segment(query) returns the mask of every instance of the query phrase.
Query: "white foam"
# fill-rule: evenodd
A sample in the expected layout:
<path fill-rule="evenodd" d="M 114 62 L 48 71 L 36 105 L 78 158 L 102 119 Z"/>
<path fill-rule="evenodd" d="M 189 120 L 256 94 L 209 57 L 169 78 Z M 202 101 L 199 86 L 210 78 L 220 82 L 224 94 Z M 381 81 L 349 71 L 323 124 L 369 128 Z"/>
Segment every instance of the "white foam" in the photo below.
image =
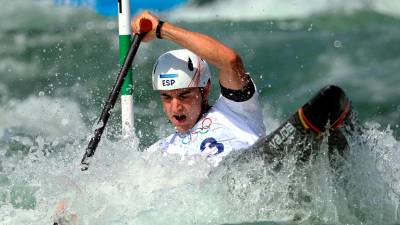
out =
<path fill-rule="evenodd" d="M 21 61 L 11 57 L 4 57 L 0 62 L 0 72 L 3 79 L 18 78 L 25 78 L 32 77 L 37 75 L 39 71 L 38 64 L 40 64 L 36 61 L 28 62 Z"/>
<path fill-rule="evenodd" d="M 400 16 L 400 1 L 394 0 L 374 0 L 376 1 L 372 1 L 373 9 L 381 13 L 390 15 L 398 17 Z"/>
<path fill-rule="evenodd" d="M 37 190 L 34 195 L 37 203 L 35 208 L 30 210 L 16 209 L 5 203 L 0 213 L 0 225 L 28 223 L 34 225 L 49 224 L 57 202 L 65 201 L 67 213 L 76 213 L 80 224 L 96 224 L 100 225 L 119 224 L 218 224 L 268 220 L 278 222 L 289 222 L 296 218 L 311 222 L 315 217 L 330 224 L 338 224 L 344 221 L 350 224 L 359 224 L 361 219 L 356 217 L 348 207 L 353 207 L 358 201 L 362 203 L 362 212 L 368 212 L 373 219 L 367 224 L 392 224 L 396 222 L 395 214 L 390 209 L 399 204 L 394 191 L 398 191 L 400 149 L 399 144 L 387 130 L 381 131 L 375 126 L 365 133 L 366 146 L 355 148 L 349 160 L 350 172 L 345 173 L 351 180 L 350 191 L 335 185 L 336 175 L 330 169 L 326 154 L 322 154 L 310 165 L 301 170 L 296 170 L 293 158 L 288 156 L 279 174 L 265 169 L 266 166 L 262 160 L 253 160 L 248 162 L 228 164 L 212 174 L 208 174 L 212 167 L 204 160 L 200 158 L 194 159 L 195 164 L 154 153 L 148 154 L 135 151 L 135 147 L 128 146 L 123 142 L 113 143 L 106 139 L 102 142 L 88 171 L 84 173 L 79 171 L 80 143 L 66 146 L 59 151 L 65 154 L 59 157 L 32 156 L 19 163 L 13 173 L 7 174 L 13 184 L 21 184 Z M 13 186 L 6 186 L 6 193 L 10 192 Z M 378 218 L 380 214 L 385 214 L 384 221 Z M 346 192 L 353 193 L 349 197 Z M 313 201 L 307 202 L 307 197 Z"/>
<path fill-rule="evenodd" d="M 355 10 L 367 9 L 374 10 L 379 12 L 396 16 L 400 16 L 400 3 L 396 0 L 354 0 L 350 1 L 344 0 L 291 0 L 287 1 L 273 0 L 253 0 L 245 2 L 241 0 L 221 0 L 202 6 L 185 5 L 173 10 L 167 14 L 170 19 L 174 20 L 193 21 L 234 20 L 232 21 L 247 20 L 282 19 L 292 19 L 309 17 L 310 15 L 328 12 L 338 12 L 349 13 Z"/>
<path fill-rule="evenodd" d="M 82 120 L 78 104 L 68 99 L 58 98 L 52 98 L 44 96 L 40 97 L 35 96 L 31 96 L 26 99 L 21 101 L 19 100 L 10 100 L 4 105 L 0 107 L 0 114 L 2 115 L 0 118 L 0 132 L 4 132 L 5 130 L 14 128 L 26 130 L 26 132 L 38 135 L 43 135 L 50 139 L 60 138 L 64 136 L 69 136 L 76 137 L 80 134 L 85 133 L 87 130 Z"/>
<path fill-rule="evenodd" d="M 398 67 L 400 60 L 395 58 L 380 62 L 367 65 L 357 65 L 351 61 L 353 60 L 347 56 L 334 53 L 324 53 L 318 56 L 318 62 L 328 69 L 323 78 L 313 83 L 312 87 L 316 89 L 327 84 L 345 84 L 346 86 L 359 87 L 367 87 L 371 93 L 380 93 L 371 95 L 368 99 L 370 103 L 375 104 L 386 103 L 388 99 L 392 99 L 399 95 L 396 88 L 398 77 L 391 73 L 391 69 L 383 70 L 379 68 L 394 68 L 393 71 Z M 353 89 L 351 94 L 354 98 L 359 97 L 359 99 L 364 100 L 364 93 L 357 89 Z M 381 80 L 381 76 L 388 77 L 385 82 Z M 299 92 L 296 94 L 300 95 L 304 93 Z M 370 71 L 379 71 L 374 73 Z M 396 120 L 387 120 L 391 122 Z"/>

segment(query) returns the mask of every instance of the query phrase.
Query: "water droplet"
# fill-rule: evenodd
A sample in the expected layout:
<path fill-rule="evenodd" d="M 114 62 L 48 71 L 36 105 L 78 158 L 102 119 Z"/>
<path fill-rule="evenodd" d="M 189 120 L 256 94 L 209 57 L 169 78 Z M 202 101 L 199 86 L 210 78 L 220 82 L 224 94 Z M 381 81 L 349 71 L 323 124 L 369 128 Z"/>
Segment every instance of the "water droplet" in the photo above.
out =
<path fill-rule="evenodd" d="M 106 25 L 107 29 L 111 30 L 114 29 L 115 29 L 116 25 L 116 23 L 114 22 L 108 22 Z"/>
<path fill-rule="evenodd" d="M 38 145 L 39 149 L 43 149 L 43 145 L 44 147 L 45 142 L 44 138 L 40 136 L 38 136 L 35 141 L 36 141 L 36 142 Z"/>
<path fill-rule="evenodd" d="M 337 40 L 335 40 L 333 44 L 335 48 L 342 48 L 342 45 L 341 41 Z"/>
<path fill-rule="evenodd" d="M 69 124 L 69 120 L 65 118 L 64 117 L 61 121 L 61 123 L 64 127 L 65 126 Z"/>
<path fill-rule="evenodd" d="M 308 32 L 311 31 L 312 31 L 313 27 L 313 23 L 312 25 L 311 23 L 307 30 Z"/>
<path fill-rule="evenodd" d="M 93 29 L 94 27 L 94 23 L 92 22 L 87 22 L 86 24 L 86 28 L 89 30 Z"/>
<path fill-rule="evenodd" d="M 46 94 L 42 91 L 40 91 L 38 94 L 39 97 L 42 97 Z"/>
<path fill-rule="evenodd" d="M 157 102 L 155 101 L 150 101 L 148 105 L 149 108 L 152 109 L 156 109 L 157 107 Z"/>
<path fill-rule="evenodd" d="M 143 136 L 142 131 L 140 129 L 137 134 L 139 138 L 142 138 Z"/>

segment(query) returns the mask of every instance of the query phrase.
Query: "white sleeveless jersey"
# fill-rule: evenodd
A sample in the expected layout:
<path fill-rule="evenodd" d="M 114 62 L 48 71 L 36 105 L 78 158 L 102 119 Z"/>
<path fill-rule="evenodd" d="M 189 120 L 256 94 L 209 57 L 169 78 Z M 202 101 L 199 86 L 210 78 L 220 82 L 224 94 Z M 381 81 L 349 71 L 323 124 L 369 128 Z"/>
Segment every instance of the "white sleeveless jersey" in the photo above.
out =
<path fill-rule="evenodd" d="M 172 154 L 179 154 L 183 158 L 195 155 L 202 155 L 206 157 L 216 165 L 220 162 L 222 158 L 234 150 L 243 150 L 253 145 L 256 141 L 265 136 L 265 128 L 263 123 L 262 112 L 258 100 L 257 91 L 249 100 L 241 102 L 235 102 L 221 95 L 215 104 L 195 125 L 188 133 L 181 133 L 177 132 L 157 142 L 149 147 L 148 151 L 162 151 L 165 155 Z"/>

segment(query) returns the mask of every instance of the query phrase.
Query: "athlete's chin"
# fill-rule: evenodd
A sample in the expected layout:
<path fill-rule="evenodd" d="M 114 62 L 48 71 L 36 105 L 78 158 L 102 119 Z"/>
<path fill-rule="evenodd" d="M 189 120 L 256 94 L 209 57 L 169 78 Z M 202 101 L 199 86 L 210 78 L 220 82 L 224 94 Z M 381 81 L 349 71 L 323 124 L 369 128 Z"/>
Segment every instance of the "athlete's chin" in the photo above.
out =
<path fill-rule="evenodd" d="M 176 121 L 173 120 L 171 121 L 175 128 L 178 132 L 186 132 L 193 126 L 189 126 L 191 125 L 186 121 L 187 122 L 183 121 Z"/>
<path fill-rule="evenodd" d="M 191 128 L 189 126 L 181 125 L 174 124 L 176 131 L 181 132 L 186 132 Z"/>
<path fill-rule="evenodd" d="M 175 126 L 175 130 L 180 133 L 185 133 L 189 131 L 191 129 L 180 127 Z"/>

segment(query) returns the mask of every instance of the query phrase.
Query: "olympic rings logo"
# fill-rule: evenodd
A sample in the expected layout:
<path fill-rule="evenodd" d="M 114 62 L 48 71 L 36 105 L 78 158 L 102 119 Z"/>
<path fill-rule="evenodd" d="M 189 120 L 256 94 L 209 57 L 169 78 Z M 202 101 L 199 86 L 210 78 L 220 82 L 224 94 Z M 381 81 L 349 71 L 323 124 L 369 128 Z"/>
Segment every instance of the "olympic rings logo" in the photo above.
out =
<path fill-rule="evenodd" d="M 207 134 L 210 129 L 213 123 L 211 118 L 204 118 L 201 123 L 201 127 L 198 128 L 193 131 L 192 131 L 186 136 L 182 139 L 182 144 L 188 144 L 197 140 L 198 136 L 201 134 Z"/>

